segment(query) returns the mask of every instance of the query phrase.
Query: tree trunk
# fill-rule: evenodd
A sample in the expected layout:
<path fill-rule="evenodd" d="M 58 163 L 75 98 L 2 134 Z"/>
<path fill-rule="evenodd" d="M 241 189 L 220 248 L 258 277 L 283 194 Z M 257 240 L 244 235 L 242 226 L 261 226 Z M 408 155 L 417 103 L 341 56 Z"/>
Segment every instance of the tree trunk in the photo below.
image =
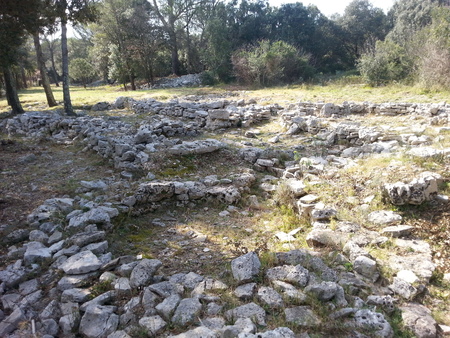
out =
<path fill-rule="evenodd" d="M 178 54 L 178 48 L 176 40 L 176 37 L 174 42 L 173 40 L 171 55 L 172 73 L 178 76 L 180 75 L 180 66 Z"/>
<path fill-rule="evenodd" d="M 14 114 L 22 114 L 25 112 L 24 111 L 19 100 L 19 99 L 13 76 L 10 68 L 4 68 L 3 71 L 5 85 L 6 95 L 8 103 L 11 107 Z"/>
<path fill-rule="evenodd" d="M 21 76 L 22 88 L 26 89 L 27 87 L 28 89 L 27 79 L 25 71 L 25 68 L 23 67 L 21 67 L 21 74 L 20 74 Z"/>
<path fill-rule="evenodd" d="M 42 85 L 44 89 L 46 96 L 47 102 L 49 107 L 53 107 L 57 105 L 57 104 L 50 86 L 50 82 L 47 74 L 45 64 L 43 58 L 42 50 L 39 38 L 39 33 L 35 32 L 33 35 L 35 49 L 36 51 L 37 62 L 41 77 L 42 81 Z"/>
<path fill-rule="evenodd" d="M 72 116 L 76 116 L 73 109 L 70 96 L 69 83 L 69 75 L 68 58 L 67 35 L 67 17 L 64 11 L 61 16 L 61 38 L 62 58 L 63 80 L 63 91 L 64 109 L 67 115 Z M 67 7 L 66 1 L 63 1 L 63 8 Z"/>
<path fill-rule="evenodd" d="M 51 71 L 53 79 L 57 87 L 59 87 L 59 82 L 58 75 L 56 69 L 54 55 L 53 47 L 49 46 L 50 55 L 51 59 L 52 67 L 52 71 Z"/>

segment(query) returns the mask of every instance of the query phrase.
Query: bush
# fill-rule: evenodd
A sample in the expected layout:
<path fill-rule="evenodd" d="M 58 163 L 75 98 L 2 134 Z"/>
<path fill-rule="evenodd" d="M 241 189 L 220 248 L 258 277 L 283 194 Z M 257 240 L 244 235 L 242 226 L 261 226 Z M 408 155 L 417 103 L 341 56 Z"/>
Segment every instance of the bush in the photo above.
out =
<path fill-rule="evenodd" d="M 93 67 L 86 59 L 80 58 L 76 58 L 71 61 L 69 67 L 69 72 L 71 77 L 74 81 L 82 84 L 86 89 L 86 84 L 92 82 L 95 78 L 96 75 Z"/>
<path fill-rule="evenodd" d="M 358 60 L 358 69 L 364 78 L 372 85 L 378 86 L 390 82 L 403 80 L 412 74 L 413 66 L 414 63 L 412 58 L 408 56 L 403 47 L 391 41 L 387 40 L 383 42 L 378 40 L 374 53 L 365 54 Z"/>
<path fill-rule="evenodd" d="M 301 82 L 311 78 L 315 72 L 314 68 L 309 63 L 309 58 L 305 55 L 301 54 L 295 47 L 282 41 L 271 42 L 267 40 L 259 41 L 257 46 L 250 47 L 239 50 L 232 55 L 233 72 L 239 82 L 249 85 L 264 86 L 277 85 L 275 84 Z"/>

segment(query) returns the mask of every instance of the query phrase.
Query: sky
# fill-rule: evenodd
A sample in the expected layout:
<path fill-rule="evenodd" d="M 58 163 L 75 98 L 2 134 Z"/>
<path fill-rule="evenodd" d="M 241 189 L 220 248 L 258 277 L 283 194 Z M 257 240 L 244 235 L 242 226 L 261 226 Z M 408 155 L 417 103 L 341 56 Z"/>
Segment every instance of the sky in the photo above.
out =
<path fill-rule="evenodd" d="M 336 13 L 343 14 L 346 7 L 353 0 L 268 0 L 270 5 L 278 7 L 282 4 L 286 3 L 290 3 L 301 2 L 306 6 L 310 4 L 316 5 L 321 12 L 328 17 Z M 395 0 L 369 0 L 374 7 L 382 8 L 386 13 L 394 4 Z"/>

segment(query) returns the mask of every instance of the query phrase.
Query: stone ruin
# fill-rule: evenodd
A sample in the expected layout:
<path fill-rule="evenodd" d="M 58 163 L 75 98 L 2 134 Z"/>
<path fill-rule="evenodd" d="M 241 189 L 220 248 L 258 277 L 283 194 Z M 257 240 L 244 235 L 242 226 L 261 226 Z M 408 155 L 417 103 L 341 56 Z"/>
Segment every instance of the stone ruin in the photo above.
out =
<path fill-rule="evenodd" d="M 143 118 L 134 125 L 117 116 L 93 117 L 80 113 L 76 119 L 52 113 L 32 112 L 3 121 L 0 126 L 9 135 L 20 135 L 35 139 L 48 138 L 58 143 L 81 142 L 87 151 L 92 151 L 109 160 L 121 173 L 123 182 L 118 184 L 122 193 L 100 203 L 80 196 L 49 199 L 28 216 L 28 228 L 15 230 L 6 236 L 9 247 L 4 261 L 12 262 L 0 271 L 0 337 L 19 337 L 36 334 L 45 337 L 97 337 L 120 338 L 133 337 L 141 329 L 151 336 L 168 337 L 170 327 L 177 326 L 184 332 L 170 337 L 297 337 L 291 328 L 301 329 L 303 337 L 308 337 L 308 330 L 328 327 L 311 303 L 316 302 L 326 309 L 329 320 L 337 322 L 353 336 L 393 337 L 395 332 L 386 318 L 399 304 L 405 324 L 418 337 L 437 337 L 438 326 L 426 307 L 414 302 L 415 297 L 424 291 L 435 269 L 429 244 L 422 240 L 407 238 L 412 228 L 402 224 L 401 216 L 388 210 L 369 213 L 367 221 L 376 226 L 378 230 L 367 230 L 364 225 L 336 220 L 332 229 L 329 221 L 336 218 L 338 211 L 323 204 L 318 196 L 306 192 L 302 176 L 321 174 L 355 164 L 354 159 L 381 153 L 404 152 L 412 156 L 450 156 L 450 148 L 432 149 L 433 140 L 429 137 L 366 126 L 344 120 L 350 114 L 404 115 L 425 117 L 430 125 L 444 132 L 449 130 L 450 104 L 399 104 L 345 103 L 341 105 L 303 102 L 283 107 L 278 105 L 262 106 L 242 100 L 184 101 L 175 100 L 164 103 L 151 99 L 141 100 L 120 97 L 113 103 L 100 103 L 93 106 L 92 110 L 127 109 Z M 275 254 L 274 266 L 263 269 L 258 255 L 252 251 L 231 261 L 231 270 L 236 286 L 233 290 L 223 281 L 189 271 L 166 276 L 159 271 L 162 263 L 157 259 L 141 259 L 131 256 L 112 257 L 106 237 L 113 219 L 142 205 L 152 205 L 155 209 L 170 202 L 181 206 L 201 200 L 213 199 L 228 205 L 235 204 L 249 194 L 251 186 L 257 184 L 268 194 L 276 190 L 279 182 L 284 182 L 294 197 L 298 215 L 309 219 L 313 227 L 305 239 L 312 248 L 327 247 L 333 250 L 327 258 L 315 251 L 295 248 Z M 278 117 L 284 131 L 263 148 L 245 142 L 238 145 L 241 158 L 250 166 L 249 170 L 224 177 L 212 175 L 196 180 L 156 180 L 150 174 L 133 186 L 127 183 L 136 170 L 144 170 L 157 152 L 165 152 L 176 155 L 204 154 L 217 151 L 231 144 L 222 140 L 200 137 L 206 132 L 218 133 L 226 129 L 246 128 Z M 393 205 L 416 204 L 435 199 L 445 202 L 448 198 L 439 194 L 438 188 L 443 178 L 435 173 L 425 172 L 408 182 L 387 182 L 382 189 L 386 197 Z M 294 150 L 276 149 L 279 139 L 306 135 L 314 135 L 315 146 L 329 147 L 328 155 L 307 157 L 296 160 Z M 405 256 L 392 255 L 387 262 L 380 262 L 370 254 L 369 247 L 382 244 L 393 240 L 397 246 L 411 249 Z M 387 264 L 396 274 L 386 288 L 377 283 L 381 277 L 379 264 Z M 103 181 L 83 181 L 83 192 L 108 191 L 111 187 Z M 274 312 L 283 317 L 284 326 L 267 330 L 267 315 Z M 245 304 L 230 308 L 220 296 L 226 289 Z M 90 286 L 97 283 L 108 283 L 110 290 L 94 296 Z M 288 233 L 279 232 L 276 236 L 288 246 L 296 231 Z M 266 173 L 265 178 L 258 182 L 255 171 Z M 64 215 L 64 222 L 55 223 L 55 214 Z M 248 130 L 246 134 L 250 140 L 258 135 Z M 257 196 L 249 196 L 249 200 L 257 202 Z"/>

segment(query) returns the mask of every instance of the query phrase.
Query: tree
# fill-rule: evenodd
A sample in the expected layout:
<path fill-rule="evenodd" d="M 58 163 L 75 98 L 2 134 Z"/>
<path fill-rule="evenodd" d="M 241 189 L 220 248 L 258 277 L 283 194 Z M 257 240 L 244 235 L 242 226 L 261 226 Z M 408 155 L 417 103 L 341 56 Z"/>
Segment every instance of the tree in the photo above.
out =
<path fill-rule="evenodd" d="M 19 114 L 24 112 L 19 100 L 14 78 L 11 69 L 12 66 L 17 63 L 17 58 L 18 50 L 25 38 L 28 32 L 32 32 L 36 30 L 39 24 L 38 10 L 42 4 L 39 0 L 10 1 L 2 0 L 0 2 L 0 66 L 2 70 L 4 78 L 7 100 L 12 109 L 13 113 Z"/>
<path fill-rule="evenodd" d="M 307 56 L 301 53 L 293 46 L 281 41 L 271 42 L 268 40 L 262 40 L 255 46 L 241 49 L 234 53 L 232 59 L 234 71 L 237 78 L 243 83 L 260 86 L 268 86 L 283 83 L 291 83 L 305 80 L 309 78 L 314 74 L 314 70 L 309 64 Z"/>
<path fill-rule="evenodd" d="M 33 34 L 33 38 L 35 49 L 38 68 L 40 72 L 42 84 L 46 97 L 49 108 L 57 105 L 57 104 L 50 86 L 50 82 L 48 76 L 43 55 L 38 30 Z"/>
<path fill-rule="evenodd" d="M 206 46 L 203 50 L 203 60 L 212 78 L 212 82 L 217 81 L 222 81 L 227 82 L 231 76 L 232 66 L 231 61 L 232 45 L 232 41 L 230 41 L 230 29 L 228 26 L 228 13 L 227 8 L 224 3 L 220 3 L 215 7 L 213 15 L 209 19 L 204 30 L 206 42 Z"/>
<path fill-rule="evenodd" d="M 71 60 L 69 68 L 70 73 L 72 78 L 77 82 L 81 82 L 85 89 L 87 84 L 87 83 L 91 82 L 95 76 L 95 71 L 91 64 L 85 59 L 79 58 Z"/>
<path fill-rule="evenodd" d="M 171 53 L 171 57 L 172 73 L 176 75 L 181 75 L 180 61 L 179 57 L 180 41 L 179 42 L 180 33 L 184 32 L 189 26 L 197 8 L 203 5 L 204 0 L 166 0 L 166 2 L 159 2 L 156 0 L 152 0 L 152 9 L 155 13 L 161 24 L 163 29 L 167 35 Z M 189 31 L 186 36 L 189 38 Z"/>
<path fill-rule="evenodd" d="M 67 33 L 67 25 L 70 20 L 74 24 L 92 21 L 95 19 L 95 12 L 93 6 L 94 0 L 56 0 L 56 6 L 61 25 L 61 39 L 62 61 L 63 92 L 64 105 L 64 109 L 67 115 L 72 116 L 76 116 L 73 110 L 70 96 L 69 81 L 69 63 L 68 56 Z"/>
<path fill-rule="evenodd" d="M 337 22 L 344 31 L 344 35 L 342 35 L 342 42 L 346 47 L 351 56 L 355 62 L 362 54 L 375 48 L 376 41 L 383 40 L 387 33 L 388 23 L 387 18 L 382 9 L 373 7 L 371 3 L 367 0 L 353 0 L 346 8 L 342 17 L 338 18 Z"/>
<path fill-rule="evenodd" d="M 51 65 L 51 75 L 54 82 L 57 87 L 59 87 L 59 82 L 60 76 L 58 73 L 56 63 L 57 65 L 57 55 L 59 56 L 58 63 L 61 64 L 60 59 L 61 59 L 60 55 L 61 51 L 61 43 L 60 45 L 61 40 L 57 38 L 52 38 L 50 39 L 47 33 L 44 37 L 43 50 L 45 59 L 50 59 Z"/>

